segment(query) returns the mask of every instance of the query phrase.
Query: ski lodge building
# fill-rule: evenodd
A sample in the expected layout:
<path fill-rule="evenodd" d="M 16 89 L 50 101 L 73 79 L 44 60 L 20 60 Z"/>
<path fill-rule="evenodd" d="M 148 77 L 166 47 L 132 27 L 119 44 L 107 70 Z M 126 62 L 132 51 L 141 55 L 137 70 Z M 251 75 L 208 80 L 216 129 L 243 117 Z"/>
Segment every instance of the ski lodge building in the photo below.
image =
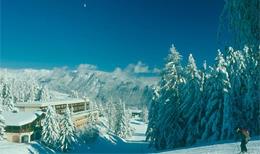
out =
<path fill-rule="evenodd" d="M 33 140 L 39 139 L 41 135 L 41 120 L 43 117 L 43 112 L 39 111 L 35 112 L 3 112 L 2 114 L 5 118 L 5 122 L 6 128 L 5 126 L 5 131 L 4 135 L 7 140 L 11 142 L 22 143 L 27 143 Z"/>
<path fill-rule="evenodd" d="M 22 103 L 18 103 L 14 106 L 19 109 L 19 112 L 3 112 L 3 116 L 5 117 L 6 125 L 5 130 L 5 135 L 7 140 L 12 142 L 23 143 L 27 143 L 34 140 L 40 139 L 41 133 L 42 119 L 44 118 L 44 114 L 46 110 L 49 105 L 55 109 L 57 114 L 62 115 L 65 111 L 65 110 L 68 105 L 72 113 L 72 119 L 74 124 L 77 129 L 83 128 L 86 124 L 90 122 L 97 121 L 99 116 L 98 109 L 94 108 L 89 99 L 68 99 L 64 100 L 45 102 Z"/>

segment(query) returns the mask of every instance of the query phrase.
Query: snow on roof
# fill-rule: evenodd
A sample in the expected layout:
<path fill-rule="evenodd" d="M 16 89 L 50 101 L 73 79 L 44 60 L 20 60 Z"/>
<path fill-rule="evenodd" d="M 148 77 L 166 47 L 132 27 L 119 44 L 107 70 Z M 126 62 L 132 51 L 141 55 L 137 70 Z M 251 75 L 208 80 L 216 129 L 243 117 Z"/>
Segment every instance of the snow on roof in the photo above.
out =
<path fill-rule="evenodd" d="M 142 110 L 136 109 L 130 109 L 128 110 L 132 113 L 142 113 Z"/>
<path fill-rule="evenodd" d="M 5 119 L 5 125 L 8 126 L 21 126 L 32 122 L 39 116 L 44 112 L 39 111 L 35 112 L 16 112 L 18 113 L 4 111 L 2 114 Z"/>
<path fill-rule="evenodd" d="M 88 102 L 91 100 L 87 99 L 62 99 L 64 100 L 59 100 L 43 101 L 27 102 L 23 102 L 15 104 L 16 107 L 43 107 L 51 105 L 67 104 L 71 104 L 84 102 Z"/>

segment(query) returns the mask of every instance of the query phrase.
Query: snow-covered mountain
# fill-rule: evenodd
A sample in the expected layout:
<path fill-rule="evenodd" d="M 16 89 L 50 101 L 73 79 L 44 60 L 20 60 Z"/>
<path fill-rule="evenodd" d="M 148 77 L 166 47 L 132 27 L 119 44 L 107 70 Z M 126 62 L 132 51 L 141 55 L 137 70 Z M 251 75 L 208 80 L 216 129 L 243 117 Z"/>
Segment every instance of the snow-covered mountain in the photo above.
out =
<path fill-rule="evenodd" d="M 0 69 L 0 73 L 8 78 L 11 77 L 20 78 L 24 78 L 24 80 L 31 79 L 35 80 L 41 85 L 47 86 L 54 98 L 55 97 L 61 97 L 56 94 L 64 94 L 73 95 L 75 92 L 80 97 L 86 96 L 98 102 L 105 102 L 109 100 L 116 100 L 121 99 L 129 105 L 134 105 L 147 103 L 151 98 L 151 88 L 159 79 L 155 76 L 138 76 L 119 70 L 112 72 L 105 72 L 90 68 L 79 68 L 76 70 L 70 70 L 66 68 L 56 68 L 51 70 L 41 69 L 16 69 L 18 70 L 10 69 Z"/>

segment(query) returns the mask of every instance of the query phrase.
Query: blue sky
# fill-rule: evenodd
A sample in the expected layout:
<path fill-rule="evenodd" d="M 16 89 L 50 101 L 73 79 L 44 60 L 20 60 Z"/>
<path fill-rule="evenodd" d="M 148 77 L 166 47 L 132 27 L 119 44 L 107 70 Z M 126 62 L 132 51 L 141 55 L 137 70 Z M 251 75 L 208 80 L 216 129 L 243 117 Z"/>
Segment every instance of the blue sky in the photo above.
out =
<path fill-rule="evenodd" d="M 186 62 L 189 53 L 193 54 L 198 64 L 201 64 L 204 59 L 212 62 L 216 54 L 217 47 L 217 33 L 220 14 L 224 4 L 222 0 L 132 0 L 1 0 L 1 64 L 2 67 L 24 68 L 25 67 L 42 68 L 48 68 L 64 66 L 73 67 L 83 63 L 95 65 L 102 70 L 111 71 L 116 67 L 125 68 L 128 64 L 140 61 L 152 67 L 161 67 L 172 43 L 173 43 L 183 56 Z M 87 7 L 82 7 L 85 2 Z"/>

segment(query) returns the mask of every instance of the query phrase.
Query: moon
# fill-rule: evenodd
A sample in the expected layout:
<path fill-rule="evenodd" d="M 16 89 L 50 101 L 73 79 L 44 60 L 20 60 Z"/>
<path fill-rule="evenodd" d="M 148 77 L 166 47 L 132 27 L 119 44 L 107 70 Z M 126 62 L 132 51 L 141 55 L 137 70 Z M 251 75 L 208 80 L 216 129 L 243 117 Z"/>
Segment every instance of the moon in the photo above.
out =
<path fill-rule="evenodd" d="M 85 3 L 82 5 L 85 7 L 88 5 Z"/>

